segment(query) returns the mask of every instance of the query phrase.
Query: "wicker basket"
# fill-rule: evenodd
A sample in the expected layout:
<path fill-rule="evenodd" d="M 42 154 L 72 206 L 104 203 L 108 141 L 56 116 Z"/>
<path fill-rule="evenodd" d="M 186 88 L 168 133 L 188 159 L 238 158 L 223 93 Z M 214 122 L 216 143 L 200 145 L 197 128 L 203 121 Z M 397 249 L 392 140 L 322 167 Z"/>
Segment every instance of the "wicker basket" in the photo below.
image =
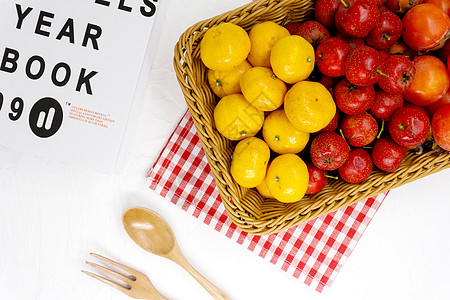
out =
<path fill-rule="evenodd" d="M 392 173 L 386 173 L 375 169 L 371 176 L 361 184 L 350 184 L 340 180 L 331 180 L 321 192 L 312 196 L 307 196 L 300 201 L 287 204 L 271 199 L 265 199 L 254 189 L 242 188 L 234 181 L 229 172 L 234 144 L 226 139 L 216 130 L 213 119 L 213 111 L 218 100 L 209 87 L 206 75 L 206 68 L 200 60 L 199 45 L 202 38 L 207 29 L 222 22 L 232 22 L 249 31 L 254 24 L 270 20 L 282 25 L 295 21 L 301 21 L 309 19 L 314 8 L 314 1 L 302 0 L 260 0 L 196 24 L 191 27 L 182 34 L 175 48 L 174 65 L 177 77 L 197 130 L 226 210 L 230 218 L 240 229 L 255 235 L 263 235 L 279 232 L 299 224 L 410 182 L 417 179 L 450 167 L 450 154 L 445 151 L 430 150 L 422 154 L 409 153 L 399 169 Z"/>

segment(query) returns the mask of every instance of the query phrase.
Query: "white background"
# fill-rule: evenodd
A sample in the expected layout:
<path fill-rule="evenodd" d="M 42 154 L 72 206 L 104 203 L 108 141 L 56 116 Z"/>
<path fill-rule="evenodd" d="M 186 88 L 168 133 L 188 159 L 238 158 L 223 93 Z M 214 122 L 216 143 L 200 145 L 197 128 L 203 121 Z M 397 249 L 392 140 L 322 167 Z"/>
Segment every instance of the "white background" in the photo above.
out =
<path fill-rule="evenodd" d="M 123 171 L 119 173 L 108 175 L 0 147 L 0 299 L 79 300 L 115 300 L 128 298 L 115 290 L 81 273 L 81 269 L 90 269 L 84 263 L 91 251 L 105 255 L 146 273 L 158 290 L 170 299 L 212 299 L 184 270 L 172 262 L 145 252 L 135 245 L 126 234 L 121 224 L 121 215 L 126 208 L 137 205 L 147 207 L 160 213 L 172 226 L 184 254 L 195 267 L 233 299 L 448 299 L 450 292 L 449 278 L 450 260 L 448 253 L 450 242 L 448 213 L 450 209 L 450 198 L 447 191 L 450 169 L 391 191 L 328 292 L 319 295 L 303 283 L 205 225 L 147 188 L 145 174 L 158 154 L 186 107 L 172 67 L 173 48 L 181 33 L 195 22 L 218 14 L 245 4 L 246 0 L 222 1 L 190 1 L 172 0 L 154 59 L 149 83 L 143 91 L 144 97 L 140 104 Z"/>

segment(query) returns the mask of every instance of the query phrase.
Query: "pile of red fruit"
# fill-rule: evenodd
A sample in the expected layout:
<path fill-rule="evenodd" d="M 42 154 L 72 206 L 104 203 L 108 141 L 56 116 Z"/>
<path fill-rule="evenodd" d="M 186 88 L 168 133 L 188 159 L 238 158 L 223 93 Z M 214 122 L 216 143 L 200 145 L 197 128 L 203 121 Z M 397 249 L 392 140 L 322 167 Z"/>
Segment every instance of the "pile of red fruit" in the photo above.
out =
<path fill-rule="evenodd" d="M 450 42 L 446 42 L 450 35 L 450 0 L 316 0 L 315 20 L 302 23 L 291 23 L 286 25 L 291 34 L 301 35 L 314 46 L 316 57 L 316 71 L 309 80 L 319 81 L 328 88 L 334 98 L 338 110 L 335 117 L 328 126 L 314 136 L 309 154 L 312 162 L 308 164 L 310 175 L 309 195 L 320 191 L 327 182 L 327 171 L 336 171 L 343 180 L 352 183 L 362 182 L 371 174 L 374 166 L 386 172 L 393 172 L 399 168 L 408 150 L 420 151 L 426 142 L 450 152 L 450 75 Z"/>

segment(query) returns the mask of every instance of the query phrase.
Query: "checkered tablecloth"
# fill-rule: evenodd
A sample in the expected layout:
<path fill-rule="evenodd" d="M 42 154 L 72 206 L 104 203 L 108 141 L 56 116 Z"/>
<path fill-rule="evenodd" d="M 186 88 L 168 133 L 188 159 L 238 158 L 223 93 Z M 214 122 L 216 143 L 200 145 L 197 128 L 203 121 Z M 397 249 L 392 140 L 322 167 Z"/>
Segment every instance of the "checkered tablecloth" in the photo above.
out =
<path fill-rule="evenodd" d="M 151 188 L 167 199 L 203 222 L 244 247 L 309 285 L 320 293 L 329 287 L 347 259 L 386 196 L 385 194 L 363 201 L 279 233 L 266 236 L 255 236 L 242 231 L 228 218 L 198 136 L 189 112 L 186 112 L 154 164 L 147 174 Z"/>

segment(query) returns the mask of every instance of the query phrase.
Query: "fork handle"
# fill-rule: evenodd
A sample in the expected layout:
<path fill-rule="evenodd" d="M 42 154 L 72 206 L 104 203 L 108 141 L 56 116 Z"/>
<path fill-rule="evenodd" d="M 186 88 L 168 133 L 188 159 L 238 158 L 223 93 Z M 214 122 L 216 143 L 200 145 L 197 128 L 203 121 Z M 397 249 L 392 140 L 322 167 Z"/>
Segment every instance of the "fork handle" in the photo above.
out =
<path fill-rule="evenodd" d="M 152 294 L 151 298 L 147 298 L 150 300 L 169 300 L 169 299 L 158 293 L 153 295 Z"/>
<path fill-rule="evenodd" d="M 167 257 L 179 265 L 187 271 L 206 291 L 214 297 L 214 299 L 221 300 L 231 300 L 230 298 L 214 285 L 202 275 L 188 262 L 179 249 L 175 248 L 171 253 L 171 255 Z"/>

